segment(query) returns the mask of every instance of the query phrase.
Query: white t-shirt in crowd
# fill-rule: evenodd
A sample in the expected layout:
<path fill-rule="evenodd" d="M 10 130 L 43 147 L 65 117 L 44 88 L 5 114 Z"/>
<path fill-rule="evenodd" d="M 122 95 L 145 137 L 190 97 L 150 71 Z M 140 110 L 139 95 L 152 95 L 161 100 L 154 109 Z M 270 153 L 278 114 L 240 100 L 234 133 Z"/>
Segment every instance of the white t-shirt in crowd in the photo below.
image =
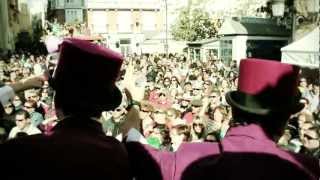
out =
<path fill-rule="evenodd" d="M 41 132 L 38 128 L 31 125 L 27 126 L 26 128 L 22 129 L 22 130 L 17 127 L 17 126 L 13 128 L 12 129 L 9 134 L 9 139 L 15 138 L 17 134 L 17 133 L 22 132 L 26 133 L 28 135 L 41 134 Z"/>

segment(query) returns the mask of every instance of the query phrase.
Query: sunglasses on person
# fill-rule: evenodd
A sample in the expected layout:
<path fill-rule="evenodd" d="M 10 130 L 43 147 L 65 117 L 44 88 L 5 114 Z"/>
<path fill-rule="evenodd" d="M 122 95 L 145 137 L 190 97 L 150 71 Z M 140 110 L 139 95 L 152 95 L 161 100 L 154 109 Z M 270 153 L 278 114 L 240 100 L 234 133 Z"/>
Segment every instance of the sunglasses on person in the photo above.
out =
<path fill-rule="evenodd" d="M 8 105 L 3 107 L 5 108 L 3 109 L 12 108 L 14 107 L 12 105 Z"/>
<path fill-rule="evenodd" d="M 209 98 L 216 98 L 218 96 L 209 96 Z"/>
<path fill-rule="evenodd" d="M 165 112 L 157 111 L 153 112 L 156 114 L 167 114 Z"/>
<path fill-rule="evenodd" d="M 193 108 L 200 108 L 201 106 L 192 105 Z"/>
<path fill-rule="evenodd" d="M 28 109 L 34 108 L 33 107 L 25 105 L 23 106 Z"/>
<path fill-rule="evenodd" d="M 311 137 L 310 135 L 306 134 L 303 136 L 308 140 L 314 140 L 319 138 L 316 137 Z"/>
<path fill-rule="evenodd" d="M 167 114 L 168 117 L 174 117 L 176 115 L 174 114 Z"/>
<path fill-rule="evenodd" d="M 197 127 L 195 126 L 203 127 L 205 125 L 201 123 L 193 123 L 193 126 Z"/>
<path fill-rule="evenodd" d="M 149 113 L 149 111 L 145 109 L 142 109 L 139 111 L 147 113 L 148 111 Z"/>

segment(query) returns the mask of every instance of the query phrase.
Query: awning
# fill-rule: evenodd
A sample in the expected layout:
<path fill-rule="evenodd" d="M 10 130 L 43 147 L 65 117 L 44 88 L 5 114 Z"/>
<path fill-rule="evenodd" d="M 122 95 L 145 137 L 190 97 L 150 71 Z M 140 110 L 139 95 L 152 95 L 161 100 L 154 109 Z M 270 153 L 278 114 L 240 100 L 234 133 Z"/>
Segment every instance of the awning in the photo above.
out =
<path fill-rule="evenodd" d="M 281 48 L 282 54 L 281 62 L 282 60 L 282 62 L 311 68 L 319 68 L 319 62 L 320 64 L 319 56 L 320 58 L 319 47 L 319 27 L 317 27 L 311 32 L 299 40 L 292 43 L 285 47 Z"/>
<path fill-rule="evenodd" d="M 241 18 L 238 18 L 226 19 L 224 23 L 222 25 L 218 33 L 219 36 L 234 36 L 238 35 L 257 36 L 280 37 L 288 37 L 290 36 L 290 32 L 283 26 L 279 26 L 275 21 L 271 19 L 259 18 L 254 18 L 245 17 Z"/>

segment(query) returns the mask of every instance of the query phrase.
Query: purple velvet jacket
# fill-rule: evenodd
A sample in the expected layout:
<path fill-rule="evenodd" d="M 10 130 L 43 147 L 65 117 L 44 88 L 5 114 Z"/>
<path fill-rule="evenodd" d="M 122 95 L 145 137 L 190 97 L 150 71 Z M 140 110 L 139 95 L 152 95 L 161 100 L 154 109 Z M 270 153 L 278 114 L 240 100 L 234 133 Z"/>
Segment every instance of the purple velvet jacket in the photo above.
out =
<path fill-rule="evenodd" d="M 78 121 L 78 119 L 71 119 L 69 120 L 64 120 L 58 123 L 53 134 L 48 136 L 40 134 L 39 135 L 27 136 L 11 140 L 5 143 L 0 145 L 1 179 L 41 179 L 101 179 L 128 180 L 130 179 L 128 155 L 124 145 L 114 138 L 105 136 L 101 124 L 92 120 Z"/>
<path fill-rule="evenodd" d="M 262 128 L 257 125 L 250 125 L 231 128 L 226 137 L 219 143 L 183 143 L 176 152 L 168 152 L 156 150 L 146 145 L 140 145 L 137 143 L 131 143 L 127 144 L 132 170 L 137 179 L 160 179 L 169 180 L 192 179 L 285 179 L 289 178 L 298 179 L 309 179 L 318 180 L 320 176 L 319 160 L 309 158 L 299 154 L 295 154 L 281 149 L 265 134 Z"/>

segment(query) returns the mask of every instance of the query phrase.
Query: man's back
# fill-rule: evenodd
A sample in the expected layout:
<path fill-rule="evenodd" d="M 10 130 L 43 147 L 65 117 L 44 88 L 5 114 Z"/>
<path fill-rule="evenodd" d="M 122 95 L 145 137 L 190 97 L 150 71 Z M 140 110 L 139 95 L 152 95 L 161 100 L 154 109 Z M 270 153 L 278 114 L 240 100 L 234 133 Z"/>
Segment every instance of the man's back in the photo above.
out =
<path fill-rule="evenodd" d="M 5 176 L 7 179 L 11 178 L 26 177 L 32 178 L 37 177 L 50 178 L 54 177 L 85 178 L 95 179 L 95 178 L 118 179 L 129 179 L 129 169 L 127 153 L 123 146 L 118 141 L 111 137 L 106 137 L 101 129 L 101 125 L 97 122 L 91 121 L 74 123 L 70 121 L 62 121 L 57 126 L 53 135 L 49 136 L 39 135 L 23 137 L 19 139 L 15 139 L 4 144 L 0 151 L 2 151 L 0 158 L 2 163 L 5 163 Z"/>
<path fill-rule="evenodd" d="M 208 179 L 232 180 L 236 179 L 257 180 L 282 179 L 292 179 L 307 180 L 311 179 L 307 173 L 303 171 L 293 164 L 285 160 L 280 158 L 275 155 L 258 153 L 233 153 L 227 152 L 221 155 L 213 155 L 202 158 L 192 163 L 186 168 L 181 176 L 181 180 Z"/>
<path fill-rule="evenodd" d="M 193 179 L 197 177 L 200 179 L 212 178 L 223 179 L 284 179 L 288 178 L 303 179 L 316 179 L 320 177 L 320 168 L 317 160 L 305 157 L 299 154 L 294 154 L 283 150 L 277 147 L 276 143 L 275 143 L 263 133 L 263 131 L 258 125 L 248 125 L 250 126 L 236 127 L 231 129 L 223 140 L 218 144 L 211 144 L 207 143 L 203 144 L 183 144 L 180 148 L 176 155 L 177 172 L 176 179 Z M 193 159 L 190 162 L 185 160 L 189 158 Z M 196 148 L 200 153 L 194 153 Z"/>
<path fill-rule="evenodd" d="M 320 176 L 320 171 L 319 162 L 315 159 L 308 158 L 299 154 L 294 154 L 283 150 L 277 147 L 276 143 L 266 136 L 261 128 L 256 125 L 250 125 L 248 126 L 231 128 L 226 137 L 219 143 L 183 143 L 176 152 L 172 153 L 154 150 L 150 147 L 129 143 L 128 146 L 129 155 L 131 160 L 131 165 L 135 170 L 138 177 L 148 177 L 147 175 L 152 173 L 143 171 L 143 164 L 157 164 L 157 166 L 153 165 L 154 174 L 161 172 L 162 178 L 167 180 L 194 179 L 284 179 L 291 178 L 298 179 L 312 179 L 317 180 Z"/>

